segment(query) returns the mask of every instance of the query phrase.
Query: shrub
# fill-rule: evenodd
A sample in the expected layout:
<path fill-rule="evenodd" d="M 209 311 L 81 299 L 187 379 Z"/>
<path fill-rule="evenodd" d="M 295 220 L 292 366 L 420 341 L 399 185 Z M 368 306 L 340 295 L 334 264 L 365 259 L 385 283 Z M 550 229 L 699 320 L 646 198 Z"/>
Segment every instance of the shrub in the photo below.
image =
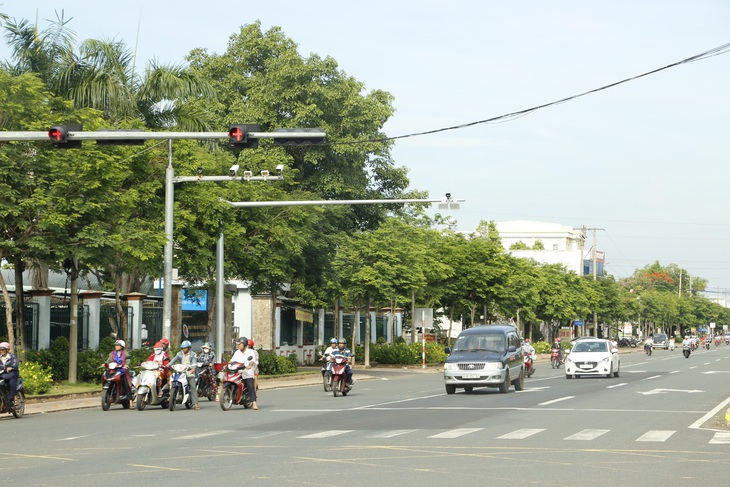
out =
<path fill-rule="evenodd" d="M 277 358 L 276 354 L 270 351 L 259 350 L 259 370 L 260 374 L 267 375 L 277 375 Z"/>
<path fill-rule="evenodd" d="M 53 380 L 50 368 L 44 366 L 36 362 L 25 362 L 20 364 L 19 369 L 20 376 L 23 378 L 23 386 L 26 394 L 31 395 L 45 394 L 49 391 Z"/>
<path fill-rule="evenodd" d="M 535 349 L 536 353 L 540 354 L 549 353 L 551 349 L 551 344 L 548 343 L 544 341 L 540 341 L 532 343 L 532 345 Z"/>
<path fill-rule="evenodd" d="M 78 354 L 77 363 L 77 377 L 79 381 L 88 382 L 101 383 L 101 377 L 104 370 L 99 366 L 106 361 L 105 360 L 108 355 L 104 356 L 99 352 L 91 350 L 86 350 Z"/>
<path fill-rule="evenodd" d="M 53 380 L 58 381 L 69 379 L 68 378 L 69 340 L 62 336 L 52 340 L 49 349 L 44 349 L 36 351 L 29 351 L 27 357 L 27 361 L 37 363 L 49 368 L 51 372 Z"/>
<path fill-rule="evenodd" d="M 289 357 L 281 356 L 276 356 L 276 360 L 277 372 L 279 374 L 285 374 L 296 373 L 297 369 L 296 365 L 292 363 Z"/>
<path fill-rule="evenodd" d="M 395 344 L 406 344 L 406 341 L 404 337 L 400 336 L 398 336 L 394 341 Z"/>
<path fill-rule="evenodd" d="M 297 355 L 295 352 L 291 352 L 286 358 L 290 361 L 294 368 L 294 372 L 296 372 L 298 366 L 299 360 Z"/>
<path fill-rule="evenodd" d="M 112 337 L 107 336 L 100 340 L 98 350 L 101 355 L 105 358 L 109 356 L 114 349 L 114 345 L 115 341 Z"/>
<path fill-rule="evenodd" d="M 153 353 L 153 349 L 149 347 L 142 347 L 142 348 L 131 350 L 127 350 L 127 363 L 130 368 L 136 367 L 143 362 Z M 104 361 L 109 356 L 108 352 L 104 357 Z"/>

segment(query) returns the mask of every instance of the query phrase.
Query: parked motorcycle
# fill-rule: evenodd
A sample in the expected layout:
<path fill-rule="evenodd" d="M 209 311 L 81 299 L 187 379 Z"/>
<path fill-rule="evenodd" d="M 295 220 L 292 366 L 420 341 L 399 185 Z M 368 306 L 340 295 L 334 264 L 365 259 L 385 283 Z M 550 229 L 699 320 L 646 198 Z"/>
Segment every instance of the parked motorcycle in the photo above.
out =
<path fill-rule="evenodd" d="M 691 351 L 692 346 L 691 343 L 683 343 L 683 354 L 685 358 L 689 358 Z"/>
<path fill-rule="evenodd" d="M 194 368 L 196 365 L 185 365 L 178 363 L 171 366 L 172 372 L 170 386 L 169 411 L 174 411 L 177 404 L 184 404 L 187 409 L 191 409 L 193 405 L 189 384 L 187 377 L 187 372 L 188 368 Z"/>
<path fill-rule="evenodd" d="M 199 398 L 203 397 L 207 397 L 209 401 L 214 401 L 217 394 L 217 387 L 215 375 L 214 375 L 209 366 L 203 366 L 197 379 L 197 393 Z"/>
<path fill-rule="evenodd" d="M 336 355 L 332 363 L 331 378 L 332 376 L 332 389 L 334 397 L 338 397 L 339 395 L 346 396 L 351 390 L 352 386 L 347 384 L 347 376 L 346 372 L 348 361 L 346 357 L 342 355 Z"/>
<path fill-rule="evenodd" d="M 116 404 L 121 404 L 124 409 L 129 409 L 130 405 L 130 401 L 134 401 L 134 388 L 132 391 L 132 398 L 127 395 L 125 385 L 123 381 L 127 381 L 125 373 L 125 369 L 115 362 L 110 362 L 102 365 L 105 370 L 102 374 L 102 379 L 103 385 L 101 399 L 101 406 L 103 411 L 108 411 L 111 405 Z"/>
<path fill-rule="evenodd" d="M 329 354 L 326 354 L 322 357 L 324 360 L 321 370 L 323 383 L 324 392 L 328 392 L 332 391 L 333 382 L 332 373 L 331 375 L 332 364 L 329 358 Z"/>
<path fill-rule="evenodd" d="M 560 350 L 558 349 L 552 349 L 551 352 L 551 362 L 552 368 L 559 368 L 562 363 L 560 356 Z"/>
<path fill-rule="evenodd" d="M 16 384 L 16 393 L 14 403 L 12 407 L 9 407 L 9 402 L 6 398 L 7 394 L 7 387 L 4 379 L 0 378 L 0 414 L 6 413 L 11 414 L 16 418 L 20 418 L 24 415 L 25 405 L 25 394 L 23 388 L 23 379 L 18 377 Z"/>
<path fill-rule="evenodd" d="M 525 354 L 524 357 L 524 364 L 525 376 L 529 378 L 534 372 L 535 371 L 533 358 L 532 359 L 532 354 Z"/>
<path fill-rule="evenodd" d="M 242 405 L 247 409 L 251 408 L 253 404 L 248 391 L 243 380 L 242 374 L 245 364 L 233 362 L 227 365 L 224 380 L 221 386 L 221 390 L 220 405 L 222 410 L 226 411 L 230 409 L 234 404 L 238 405 Z"/>
<path fill-rule="evenodd" d="M 147 405 L 159 405 L 163 408 L 169 408 L 169 384 L 161 379 L 161 372 L 165 370 L 165 366 L 153 361 L 147 361 L 140 365 L 141 371 L 136 377 L 136 388 L 137 392 L 136 399 L 136 408 L 140 411 L 144 410 Z"/>

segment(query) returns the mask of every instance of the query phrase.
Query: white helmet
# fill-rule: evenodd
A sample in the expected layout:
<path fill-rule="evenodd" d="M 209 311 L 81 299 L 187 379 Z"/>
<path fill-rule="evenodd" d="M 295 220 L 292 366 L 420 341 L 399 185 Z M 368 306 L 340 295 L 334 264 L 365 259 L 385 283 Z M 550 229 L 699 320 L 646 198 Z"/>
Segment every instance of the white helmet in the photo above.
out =
<path fill-rule="evenodd" d="M 118 345 L 119 345 L 123 348 L 126 348 L 126 344 L 124 340 L 123 340 L 120 339 L 115 341 L 115 346 Z"/>

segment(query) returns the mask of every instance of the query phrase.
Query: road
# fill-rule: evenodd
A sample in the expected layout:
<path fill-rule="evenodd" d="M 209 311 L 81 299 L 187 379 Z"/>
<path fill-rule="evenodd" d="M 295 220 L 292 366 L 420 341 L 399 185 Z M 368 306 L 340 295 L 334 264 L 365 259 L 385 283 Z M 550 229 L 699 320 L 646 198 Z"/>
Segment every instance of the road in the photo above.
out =
<path fill-rule="evenodd" d="M 263 391 L 257 412 L 236 407 L 225 413 L 216 402 L 201 402 L 201 411 L 149 409 L 141 412 L 116 408 L 104 413 L 98 408 L 0 420 L 3 457 L 0 480 L 30 486 L 100 485 L 126 480 L 136 485 L 191 481 L 204 485 L 230 483 L 237 485 L 305 485 L 343 483 L 350 485 L 481 485 L 494 482 L 555 486 L 658 485 L 725 485 L 730 459 L 730 430 L 720 421 L 730 401 L 730 347 L 723 345 L 709 351 L 699 350 L 686 360 L 679 351 L 656 351 L 651 358 L 641 353 L 622 353 L 621 377 L 566 380 L 563 373 L 542 362 L 522 393 L 499 394 L 496 389 L 478 389 L 471 393 L 445 394 L 442 375 L 436 371 L 380 370 L 367 372 L 376 379 L 358 381 L 349 397 L 335 398 L 315 386 Z"/>

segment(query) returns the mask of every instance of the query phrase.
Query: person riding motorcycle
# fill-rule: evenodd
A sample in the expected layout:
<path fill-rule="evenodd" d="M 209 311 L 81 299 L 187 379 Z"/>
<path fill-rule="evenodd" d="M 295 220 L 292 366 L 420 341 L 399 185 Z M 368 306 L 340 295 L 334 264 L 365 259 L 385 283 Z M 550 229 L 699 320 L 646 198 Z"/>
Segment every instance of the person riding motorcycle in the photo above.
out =
<path fill-rule="evenodd" d="M 559 359 L 559 360 L 562 364 L 563 360 L 563 349 L 561 339 L 562 338 L 559 337 L 555 338 L 554 342 L 551 348 L 551 352 L 556 351 L 557 351 Z"/>
<path fill-rule="evenodd" d="M 243 364 L 242 377 L 252 402 L 252 410 L 258 410 L 257 401 L 256 403 L 255 379 L 255 368 L 258 364 L 255 360 L 254 355 L 251 350 L 248 350 L 248 338 L 244 337 L 240 337 L 237 341 L 237 349 L 231 358 L 229 363 L 238 363 Z"/>
<path fill-rule="evenodd" d="M 217 399 L 217 388 L 216 373 L 214 369 L 214 365 L 216 358 L 211 342 L 205 342 L 201 348 L 201 352 L 198 353 L 197 358 L 198 363 L 199 379 L 203 374 L 199 373 L 204 371 L 204 368 L 208 370 L 212 388 Z"/>
<path fill-rule="evenodd" d="M 325 349 L 323 353 L 321 358 L 325 363 L 323 367 L 325 376 L 329 376 L 331 372 L 331 363 L 332 361 L 331 356 L 334 351 L 337 347 L 338 342 L 337 338 L 332 338 L 330 341 L 330 346 Z"/>
<path fill-rule="evenodd" d="M 127 364 L 126 350 L 126 343 L 120 339 L 115 341 L 114 350 L 110 354 L 106 364 L 115 362 L 120 369 L 121 373 L 124 378 L 122 382 L 125 388 L 125 394 L 129 399 L 130 408 L 133 408 L 133 390 L 131 378 Z"/>
<path fill-rule="evenodd" d="M 529 338 L 525 338 L 523 343 L 522 346 L 523 353 L 530 356 L 531 357 L 535 354 L 535 350 L 533 346 L 530 343 L 530 342 Z"/>
<path fill-rule="evenodd" d="M 346 339 L 341 337 L 338 341 L 338 345 L 336 349 L 331 353 L 330 357 L 343 356 L 347 359 L 347 365 L 345 370 L 346 374 L 346 379 L 347 385 L 353 385 L 353 380 L 352 378 L 353 372 L 351 364 L 352 362 L 352 355 L 351 351 L 347 348 L 346 343 Z"/>
<path fill-rule="evenodd" d="M 170 360 L 167 354 L 164 350 L 162 341 L 158 341 L 153 348 L 154 352 L 147 358 L 147 361 L 153 361 L 158 363 L 161 367 L 159 371 L 159 381 L 158 387 L 162 387 L 162 385 L 166 383 L 167 375 L 167 367 L 169 364 Z"/>
<path fill-rule="evenodd" d="M 645 351 L 649 348 L 653 348 L 654 344 L 653 339 L 653 334 L 651 334 L 646 340 L 644 344 L 644 347 Z"/>
<path fill-rule="evenodd" d="M 258 383 L 259 370 L 258 366 L 259 362 L 259 356 L 258 352 L 254 347 L 254 340 L 249 338 L 248 343 L 248 348 L 253 352 L 255 364 L 254 377 L 255 390 L 258 391 L 259 388 Z"/>
<path fill-rule="evenodd" d="M 3 367 L 0 371 L 0 376 L 5 380 L 6 390 L 2 392 L 6 395 L 6 404 L 8 404 L 8 409 L 13 407 L 16 393 L 17 381 L 19 374 L 18 368 L 19 366 L 19 362 L 16 356 L 10 352 L 10 346 L 8 342 L 0 342 L 0 363 Z"/>
<path fill-rule="evenodd" d="M 191 352 L 192 343 L 188 340 L 184 340 L 180 345 L 180 350 L 168 364 L 171 366 L 178 362 L 186 366 L 186 373 L 190 394 L 194 410 L 199 410 L 197 391 L 197 384 L 196 380 L 197 374 L 197 358 L 196 354 Z"/>

